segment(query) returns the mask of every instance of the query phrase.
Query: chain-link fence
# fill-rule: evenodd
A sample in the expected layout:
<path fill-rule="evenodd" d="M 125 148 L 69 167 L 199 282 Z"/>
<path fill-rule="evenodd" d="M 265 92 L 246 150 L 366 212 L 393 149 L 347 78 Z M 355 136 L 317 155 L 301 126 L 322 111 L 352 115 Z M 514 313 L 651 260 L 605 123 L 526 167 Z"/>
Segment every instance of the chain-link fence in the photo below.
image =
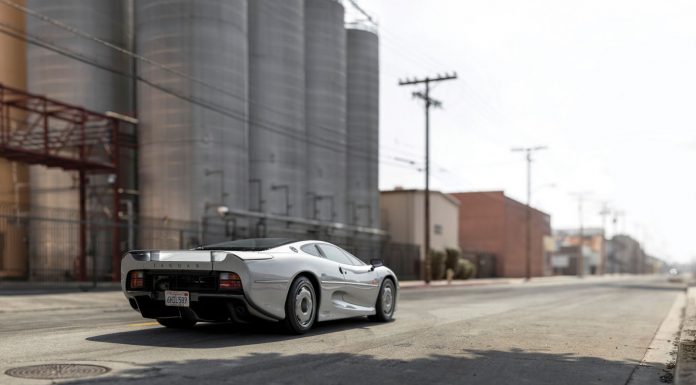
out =
<path fill-rule="evenodd" d="M 84 260 L 86 274 L 82 280 L 90 282 L 111 281 L 114 276 L 112 259 L 114 250 L 113 245 L 115 226 L 119 229 L 118 249 L 121 253 L 133 249 L 189 249 L 204 244 L 210 244 L 234 239 L 260 237 L 283 237 L 297 239 L 316 239 L 335 243 L 367 262 L 372 258 L 382 258 L 387 266 L 393 269 L 401 279 L 415 279 L 419 277 L 420 266 L 419 245 L 390 243 L 383 236 L 333 228 L 329 226 L 309 225 L 280 220 L 238 215 L 204 218 L 198 222 L 189 222 L 150 218 L 121 218 L 115 223 L 109 212 L 88 212 L 86 222 L 80 222 L 79 212 L 65 209 L 30 209 L 0 204 L 0 281 L 10 280 L 52 283 L 78 281 L 81 277 L 81 264 Z M 85 238 L 84 259 L 80 247 L 81 233 Z"/>

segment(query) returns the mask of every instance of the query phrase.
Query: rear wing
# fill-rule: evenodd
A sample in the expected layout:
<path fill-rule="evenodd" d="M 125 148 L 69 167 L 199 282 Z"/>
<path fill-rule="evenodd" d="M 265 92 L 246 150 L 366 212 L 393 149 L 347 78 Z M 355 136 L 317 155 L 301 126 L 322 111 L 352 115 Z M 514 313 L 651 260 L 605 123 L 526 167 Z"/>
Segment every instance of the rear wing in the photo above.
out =
<path fill-rule="evenodd" d="M 162 262 L 221 262 L 230 257 L 235 257 L 243 261 L 252 260 L 266 260 L 274 258 L 271 254 L 260 252 L 225 251 L 219 250 L 132 250 L 125 254 L 129 255 L 135 260 L 141 262 L 157 261 Z"/>

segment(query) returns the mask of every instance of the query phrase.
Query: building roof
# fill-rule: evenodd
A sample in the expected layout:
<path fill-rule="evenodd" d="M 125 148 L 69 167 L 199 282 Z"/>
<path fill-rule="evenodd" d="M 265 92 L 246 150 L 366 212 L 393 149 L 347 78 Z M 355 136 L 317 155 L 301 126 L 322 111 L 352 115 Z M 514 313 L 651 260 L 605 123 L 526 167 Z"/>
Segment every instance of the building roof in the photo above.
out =
<path fill-rule="evenodd" d="M 526 207 L 526 204 L 518 201 L 505 195 L 504 191 L 500 190 L 493 190 L 491 191 L 480 191 L 458 192 L 454 192 L 448 193 L 456 199 L 458 195 L 485 195 L 490 196 L 494 199 L 496 195 L 502 196 L 505 202 Z M 532 211 L 538 213 L 542 215 L 550 218 L 550 214 L 530 206 Z"/>
<path fill-rule="evenodd" d="M 380 194 L 387 194 L 391 195 L 402 194 L 411 194 L 424 193 L 424 189 L 397 189 L 393 190 L 388 190 L 380 191 Z M 434 194 L 442 196 L 444 198 L 454 205 L 459 206 L 460 202 L 453 196 L 443 192 L 435 190 L 430 190 L 431 197 Z"/>

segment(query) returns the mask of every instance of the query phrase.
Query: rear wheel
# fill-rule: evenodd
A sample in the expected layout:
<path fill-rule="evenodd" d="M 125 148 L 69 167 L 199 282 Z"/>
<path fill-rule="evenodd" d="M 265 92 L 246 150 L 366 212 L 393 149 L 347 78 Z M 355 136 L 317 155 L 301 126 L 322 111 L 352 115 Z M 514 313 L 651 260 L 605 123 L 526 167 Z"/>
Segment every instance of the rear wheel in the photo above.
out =
<path fill-rule="evenodd" d="M 287 296 L 285 307 L 285 318 L 284 322 L 287 329 L 291 332 L 297 334 L 302 334 L 311 329 L 316 319 L 315 315 L 318 305 L 316 299 L 315 290 L 310 280 L 306 277 L 300 276 L 293 281 Z"/>
<path fill-rule="evenodd" d="M 396 291 L 394 282 L 390 278 L 386 278 L 383 282 L 378 296 L 375 308 L 376 308 L 376 315 L 368 317 L 372 320 L 380 322 L 388 322 L 393 319 L 396 303 Z"/>
<path fill-rule="evenodd" d="M 197 321 L 180 318 L 160 318 L 156 321 L 163 326 L 170 328 L 181 329 L 192 328 L 198 322 Z"/>

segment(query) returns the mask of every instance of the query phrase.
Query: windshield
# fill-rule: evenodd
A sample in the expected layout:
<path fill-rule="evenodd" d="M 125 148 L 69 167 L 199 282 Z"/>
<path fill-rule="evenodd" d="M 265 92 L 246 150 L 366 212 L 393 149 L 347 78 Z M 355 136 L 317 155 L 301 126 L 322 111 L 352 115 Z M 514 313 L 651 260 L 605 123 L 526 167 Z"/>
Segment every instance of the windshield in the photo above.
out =
<path fill-rule="evenodd" d="M 225 242 L 197 247 L 196 250 L 216 250 L 239 251 L 261 251 L 270 249 L 290 243 L 295 242 L 295 240 L 286 238 L 255 238 L 253 239 L 243 239 Z"/>

